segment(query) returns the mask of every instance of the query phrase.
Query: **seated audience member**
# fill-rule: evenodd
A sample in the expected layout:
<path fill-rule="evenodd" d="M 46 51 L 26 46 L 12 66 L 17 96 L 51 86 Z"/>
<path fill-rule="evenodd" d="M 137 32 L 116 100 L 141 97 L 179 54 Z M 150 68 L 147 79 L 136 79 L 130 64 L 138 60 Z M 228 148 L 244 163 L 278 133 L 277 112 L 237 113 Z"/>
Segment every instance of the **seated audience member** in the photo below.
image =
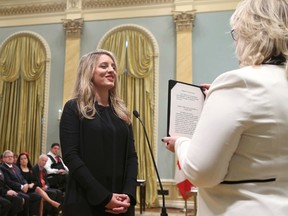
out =
<path fill-rule="evenodd" d="M 56 188 L 65 191 L 65 188 L 67 179 L 68 169 L 64 163 L 61 156 L 59 155 L 60 151 L 60 145 L 57 143 L 53 143 L 51 146 L 50 150 L 47 155 L 48 156 L 48 160 L 45 166 L 45 170 L 46 169 L 48 174 L 47 179 L 49 183 L 51 188 Z"/>
<path fill-rule="evenodd" d="M 3 154 L 3 163 L 1 166 L 7 185 L 13 190 L 17 192 L 19 195 L 25 199 L 25 203 L 29 203 L 29 215 L 39 215 L 41 197 L 35 192 L 31 192 L 27 190 L 29 190 L 29 185 L 25 179 L 22 175 L 20 170 L 19 167 L 14 164 L 13 152 L 9 150 L 6 150 Z"/>
<path fill-rule="evenodd" d="M 16 164 L 18 158 L 18 154 L 14 153 L 14 157 L 12 158 L 14 158 L 14 162 L 12 163 Z"/>
<path fill-rule="evenodd" d="M 23 210 L 24 199 L 22 197 L 18 196 L 17 192 L 14 191 L 9 188 L 5 182 L 5 179 L 1 169 L 0 170 L 0 215 L 3 216 L 15 216 Z M 23 214 L 21 215 L 26 215 L 24 214 Z"/>
<path fill-rule="evenodd" d="M 38 163 L 32 168 L 33 178 L 35 180 L 35 184 L 39 186 L 43 191 L 47 193 L 54 203 L 52 203 L 47 200 L 45 201 L 49 202 L 44 204 L 44 213 L 49 213 L 49 215 L 53 215 L 56 214 L 56 216 L 61 209 L 61 205 L 60 204 L 63 200 L 63 194 L 61 190 L 50 188 L 47 179 L 47 172 L 45 168 L 44 167 L 48 159 L 48 155 L 43 154 L 39 156 L 39 158 Z M 56 208 L 51 208 L 53 206 Z"/>
<path fill-rule="evenodd" d="M 46 184 L 39 181 L 38 180 L 39 173 L 39 169 L 35 171 L 35 174 L 33 171 L 31 163 L 29 158 L 29 154 L 26 152 L 20 154 L 16 163 L 16 164 L 20 169 L 22 175 L 26 180 L 28 182 L 29 186 L 28 192 L 34 192 L 34 191 L 38 194 L 46 201 L 51 205 L 45 205 L 44 212 L 46 209 L 50 213 L 52 212 L 56 214 L 58 212 L 58 208 L 60 208 L 60 203 L 55 201 L 58 196 L 57 190 L 55 189 L 48 190 L 48 188 Z M 41 163 L 44 163 L 43 168 L 48 158 L 45 154 L 45 159 L 42 158 Z M 45 179 L 41 176 L 42 181 Z M 60 192 L 59 191 L 61 197 L 61 190 Z M 53 209 L 52 206 L 56 208 Z"/>

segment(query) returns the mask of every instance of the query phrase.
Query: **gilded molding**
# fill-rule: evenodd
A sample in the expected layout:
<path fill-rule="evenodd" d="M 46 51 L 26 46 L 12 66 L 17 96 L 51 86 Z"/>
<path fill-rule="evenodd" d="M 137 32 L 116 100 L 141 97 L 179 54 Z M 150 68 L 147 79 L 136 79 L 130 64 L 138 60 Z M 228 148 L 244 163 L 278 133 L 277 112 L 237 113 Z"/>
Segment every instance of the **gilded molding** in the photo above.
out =
<path fill-rule="evenodd" d="M 81 9 L 85 10 L 90 9 L 94 9 L 109 8 L 120 7 L 139 6 L 161 4 L 173 3 L 175 0 L 109 0 L 111 1 L 103 0 L 67 0 L 69 1 L 63 0 L 59 0 L 54 2 L 53 1 L 42 3 L 36 3 L 32 2 L 25 4 L 21 3 L 15 4 L 8 4 L 1 6 L 0 11 L 0 16 L 28 15 L 32 14 L 51 13 L 64 12 L 68 9 Z"/>
<path fill-rule="evenodd" d="M 234 10 L 240 0 L 24 0 L 0 0 L 1 4 L 0 11 L 0 21 L 3 20 L 2 26 L 8 25 L 4 21 L 9 17 L 18 16 L 21 21 L 23 20 L 22 15 L 32 15 L 37 14 L 37 17 L 27 17 L 30 23 L 29 19 L 33 20 L 34 19 L 38 20 L 43 14 L 50 15 L 49 19 L 45 21 L 41 21 L 41 23 L 46 23 L 55 22 L 55 21 L 55 13 L 56 15 L 74 12 L 76 10 L 80 10 L 83 16 L 91 11 L 99 9 L 111 10 L 111 11 L 115 12 L 115 8 L 120 9 L 120 11 L 127 10 L 134 7 L 140 8 L 155 7 L 167 8 L 165 15 L 171 15 L 171 6 L 185 6 L 189 7 L 193 5 L 193 9 L 197 9 L 198 13 L 210 11 Z M 151 11 L 147 10 L 147 16 L 153 16 L 155 12 L 154 10 Z M 135 14 L 130 12 L 134 18 Z M 173 9 L 177 11 L 177 7 Z M 32 22 L 33 24 L 38 21 Z M 54 17 L 54 19 L 50 19 Z M 128 15 L 129 17 L 129 10 Z"/>
<path fill-rule="evenodd" d="M 111 1 L 103 0 L 82 0 L 82 8 L 85 9 L 105 8 L 116 7 L 138 6 L 161 4 L 172 3 L 175 1 L 173 0 L 109 0 Z"/>
<path fill-rule="evenodd" d="M 191 31 L 194 24 L 194 22 L 196 14 L 196 10 L 192 10 L 190 11 L 172 11 L 173 13 L 174 21 L 176 24 L 176 31 Z"/>
<path fill-rule="evenodd" d="M 71 9 L 81 9 L 81 1 L 79 0 L 68 0 L 67 4 L 67 8 L 68 10 Z"/>
<path fill-rule="evenodd" d="M 66 8 L 66 2 L 62 2 L 58 3 L 54 2 L 55 3 L 50 2 L 52 3 L 38 4 L 25 5 L 5 6 L 1 6 L 0 11 L 0 16 L 7 16 L 22 15 L 47 13 L 64 12 L 65 12 Z"/>
<path fill-rule="evenodd" d="M 80 34 L 81 33 L 84 21 L 83 18 L 80 18 L 76 19 L 62 19 L 63 23 L 63 27 L 67 34 L 72 34 L 72 35 L 76 34 Z"/>

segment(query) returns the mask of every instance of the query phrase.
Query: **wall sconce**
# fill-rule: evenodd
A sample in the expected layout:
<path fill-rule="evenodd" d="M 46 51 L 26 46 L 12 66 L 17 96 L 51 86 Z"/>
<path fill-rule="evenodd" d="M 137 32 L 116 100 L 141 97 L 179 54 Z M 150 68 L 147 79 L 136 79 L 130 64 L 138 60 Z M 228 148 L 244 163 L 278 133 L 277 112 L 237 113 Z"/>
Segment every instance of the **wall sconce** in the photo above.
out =
<path fill-rule="evenodd" d="M 57 120 L 60 121 L 62 114 L 62 110 L 60 108 L 58 111 L 58 116 Z"/>

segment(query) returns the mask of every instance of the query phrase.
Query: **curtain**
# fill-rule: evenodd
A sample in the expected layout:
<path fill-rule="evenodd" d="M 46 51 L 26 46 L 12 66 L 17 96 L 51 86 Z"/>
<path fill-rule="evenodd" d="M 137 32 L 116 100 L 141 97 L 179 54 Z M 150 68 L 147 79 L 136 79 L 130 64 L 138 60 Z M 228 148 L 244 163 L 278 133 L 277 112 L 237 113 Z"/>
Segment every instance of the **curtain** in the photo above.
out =
<path fill-rule="evenodd" d="M 112 51 L 116 56 L 118 64 L 119 82 L 119 90 L 121 98 L 124 100 L 131 114 L 136 109 L 139 113 L 141 118 L 145 126 L 150 142 L 152 150 L 155 144 L 153 143 L 154 137 L 153 131 L 154 113 L 154 52 L 152 42 L 143 34 L 140 31 L 128 29 L 122 29 L 111 34 L 106 38 L 102 45 L 102 48 Z M 146 205 L 149 207 L 158 205 L 157 185 L 156 174 L 151 156 L 149 150 L 148 144 L 146 140 L 142 126 L 139 121 L 132 116 L 132 122 L 134 134 L 135 145 L 138 156 L 138 179 L 146 179 Z"/>
<path fill-rule="evenodd" d="M 40 154 L 41 148 L 41 119 L 43 114 L 44 100 L 44 88 L 46 61 L 45 49 L 40 41 L 32 35 L 26 34 L 20 34 L 9 39 L 0 49 L 0 135 L 0 151 L 2 152 L 8 149 L 18 154 L 25 151 L 29 153 L 31 161 L 34 165 Z"/>

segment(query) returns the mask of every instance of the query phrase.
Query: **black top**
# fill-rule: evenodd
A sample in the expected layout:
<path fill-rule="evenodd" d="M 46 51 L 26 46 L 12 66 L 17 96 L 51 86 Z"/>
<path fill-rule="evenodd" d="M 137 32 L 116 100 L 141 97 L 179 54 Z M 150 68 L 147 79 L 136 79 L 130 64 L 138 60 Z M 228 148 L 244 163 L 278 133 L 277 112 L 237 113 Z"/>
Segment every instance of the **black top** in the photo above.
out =
<path fill-rule="evenodd" d="M 28 192 L 34 192 L 36 188 L 36 187 L 39 185 L 35 184 L 35 179 L 34 179 L 32 174 L 32 170 L 30 168 L 28 172 L 25 172 L 20 168 L 21 173 L 24 178 L 27 182 L 29 184 L 33 182 L 34 182 L 34 184 L 33 188 L 29 188 Z"/>
<path fill-rule="evenodd" d="M 60 125 L 60 140 L 64 163 L 69 167 L 69 181 L 66 189 L 65 202 L 63 208 L 64 215 L 74 216 L 75 215 L 92 215 L 114 215 L 105 212 L 105 206 L 110 200 L 113 193 L 124 193 L 130 196 L 132 206 L 136 204 L 137 157 L 134 145 L 132 127 L 116 116 L 112 108 L 100 106 L 95 103 L 97 113 L 94 119 L 81 118 L 79 114 L 75 100 L 70 100 L 65 105 L 62 115 Z M 134 211 L 132 207 L 125 215 L 134 215 Z"/>
<path fill-rule="evenodd" d="M 8 190 L 10 190 L 9 186 L 6 184 L 5 180 L 4 175 L 1 169 L 1 165 L 0 168 L 0 196 L 6 195 Z"/>

